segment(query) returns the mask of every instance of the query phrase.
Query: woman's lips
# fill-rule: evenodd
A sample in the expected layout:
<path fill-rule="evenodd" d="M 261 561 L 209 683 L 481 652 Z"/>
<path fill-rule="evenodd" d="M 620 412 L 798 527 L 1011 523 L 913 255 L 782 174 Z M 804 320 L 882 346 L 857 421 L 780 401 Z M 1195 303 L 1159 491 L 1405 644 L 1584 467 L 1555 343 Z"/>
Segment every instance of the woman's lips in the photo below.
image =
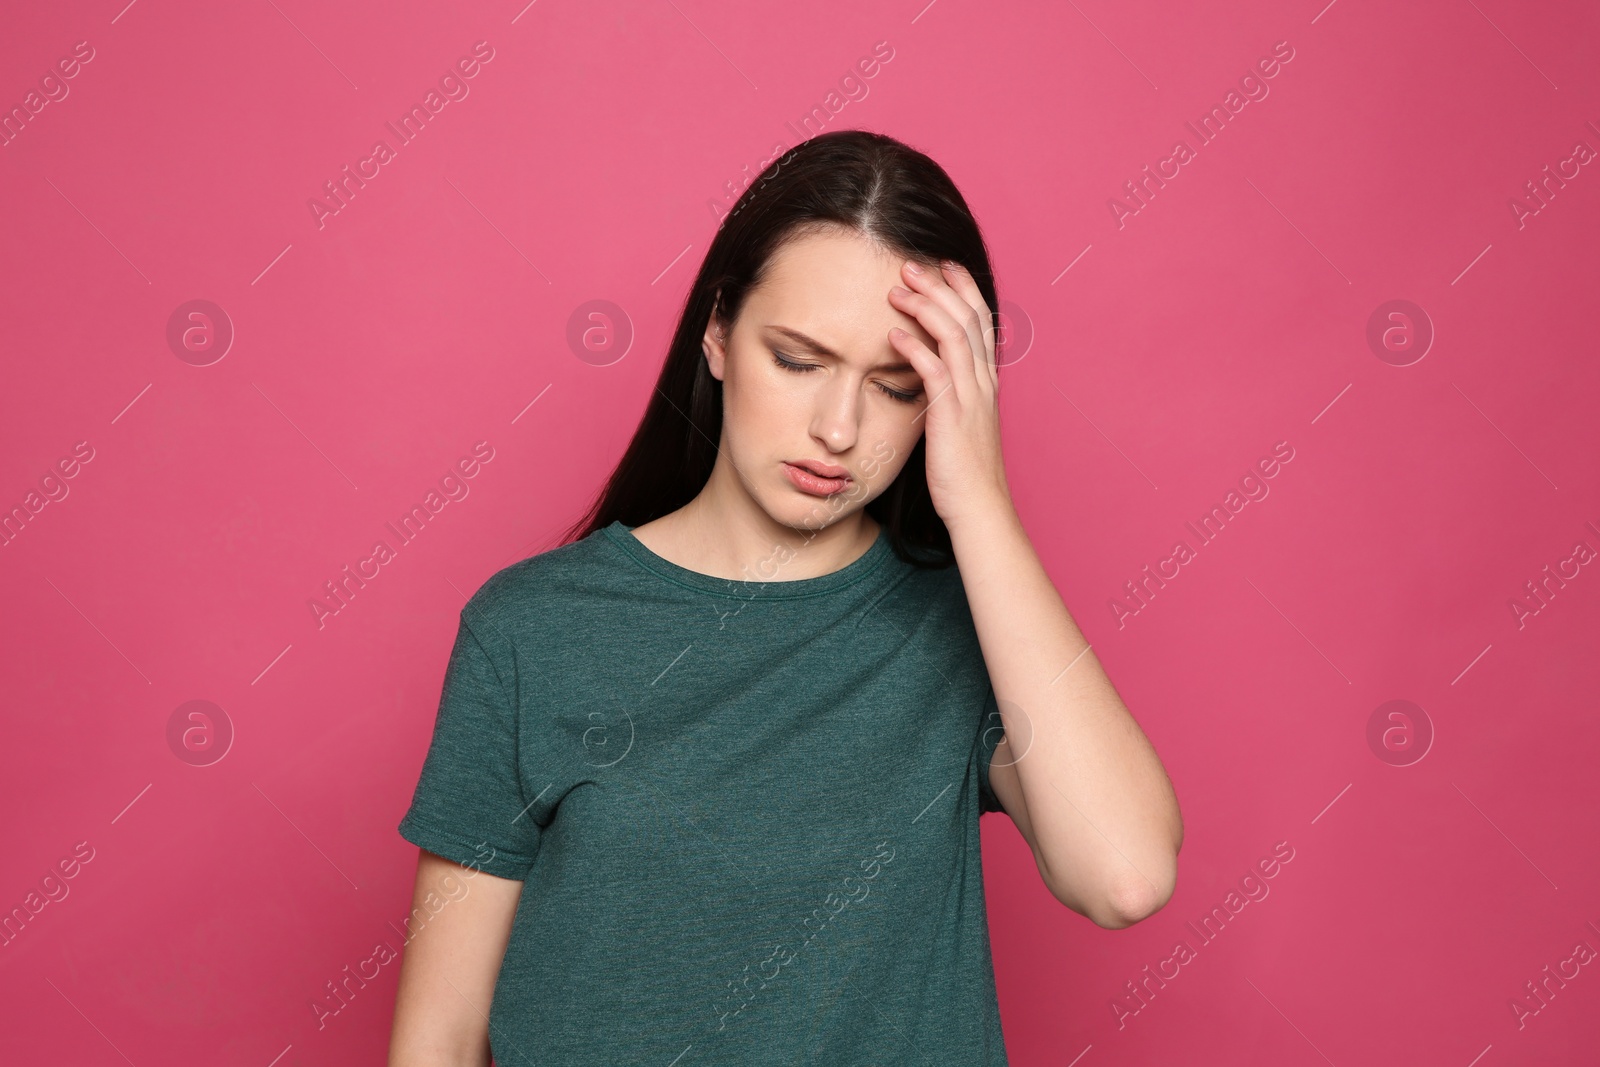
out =
<path fill-rule="evenodd" d="M 849 486 L 851 480 L 847 475 L 835 478 L 826 478 L 817 475 L 808 470 L 786 462 L 784 466 L 785 472 L 793 485 L 801 491 L 813 496 L 826 497 L 842 491 Z"/>

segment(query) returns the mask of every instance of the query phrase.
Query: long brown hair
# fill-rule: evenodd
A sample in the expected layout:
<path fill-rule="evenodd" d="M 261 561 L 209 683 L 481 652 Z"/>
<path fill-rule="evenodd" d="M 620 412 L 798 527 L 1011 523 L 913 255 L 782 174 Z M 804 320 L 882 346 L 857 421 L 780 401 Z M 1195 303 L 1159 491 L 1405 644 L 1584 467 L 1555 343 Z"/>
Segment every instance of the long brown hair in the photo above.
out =
<path fill-rule="evenodd" d="M 697 495 L 710 477 L 718 452 L 722 419 L 722 383 L 711 374 L 702 349 L 702 337 L 714 308 L 721 324 L 735 323 L 748 292 L 760 282 L 775 252 L 787 241 L 828 225 L 847 227 L 902 257 L 931 265 L 947 258 L 970 271 L 999 329 L 998 301 L 986 245 L 974 216 L 947 173 L 928 156 L 889 136 L 861 130 L 838 130 L 820 134 L 791 149 L 762 172 L 722 220 L 686 298 L 657 385 L 625 454 L 582 518 L 567 531 L 561 543 L 578 540 L 618 520 L 633 528 L 681 508 Z M 893 483 L 864 509 L 885 528 L 897 556 L 918 566 L 947 566 L 955 560 L 948 530 L 933 506 L 926 481 L 924 434 Z"/>

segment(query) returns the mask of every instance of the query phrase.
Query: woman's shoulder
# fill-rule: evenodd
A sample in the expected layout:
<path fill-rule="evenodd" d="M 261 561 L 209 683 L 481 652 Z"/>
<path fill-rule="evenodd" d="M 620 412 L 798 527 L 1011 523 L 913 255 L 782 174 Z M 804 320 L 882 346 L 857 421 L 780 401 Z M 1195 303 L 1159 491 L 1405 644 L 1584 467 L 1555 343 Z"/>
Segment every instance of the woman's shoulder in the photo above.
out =
<path fill-rule="evenodd" d="M 490 575 L 469 599 L 463 609 L 463 616 L 468 620 L 518 615 L 549 608 L 562 598 L 590 588 L 615 567 L 604 529 L 570 542 L 538 552 L 501 568 Z"/>
<path fill-rule="evenodd" d="M 959 568 L 952 563 L 944 566 L 917 566 L 902 561 L 897 564 L 900 574 L 872 604 L 876 610 L 892 613 L 907 624 L 922 629 L 954 626 L 959 630 L 973 628 L 969 604 Z"/>

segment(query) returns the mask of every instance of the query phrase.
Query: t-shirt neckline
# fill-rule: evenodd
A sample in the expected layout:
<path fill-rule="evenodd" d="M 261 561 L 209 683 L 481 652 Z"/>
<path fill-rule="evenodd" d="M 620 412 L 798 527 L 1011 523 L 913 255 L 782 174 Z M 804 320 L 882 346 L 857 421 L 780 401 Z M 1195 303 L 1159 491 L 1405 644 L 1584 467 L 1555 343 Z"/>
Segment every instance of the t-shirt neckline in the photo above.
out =
<path fill-rule="evenodd" d="M 893 554 L 888 529 L 880 524 L 877 538 L 864 554 L 838 570 L 809 578 L 790 580 L 746 581 L 709 575 L 680 566 L 658 555 L 645 546 L 621 520 L 616 520 L 603 529 L 606 536 L 645 569 L 675 584 L 705 593 L 744 599 L 792 599 L 837 591 L 855 585 L 880 569 L 887 558 Z M 775 557 L 769 569 L 781 566 L 781 557 Z"/>

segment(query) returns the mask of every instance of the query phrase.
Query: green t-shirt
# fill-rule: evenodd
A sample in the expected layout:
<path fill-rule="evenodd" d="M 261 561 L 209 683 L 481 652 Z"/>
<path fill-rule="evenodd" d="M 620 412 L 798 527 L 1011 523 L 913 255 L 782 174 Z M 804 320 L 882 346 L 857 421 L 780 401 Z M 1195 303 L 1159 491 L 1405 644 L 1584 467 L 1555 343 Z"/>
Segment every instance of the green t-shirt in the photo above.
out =
<path fill-rule="evenodd" d="M 885 531 L 859 559 L 826 576 L 782 581 L 781 556 L 749 583 L 689 571 L 651 552 L 619 521 L 495 573 L 463 608 L 430 745 L 401 835 L 423 849 L 524 884 L 489 1012 L 489 1041 L 499 1067 L 577 1065 L 1006 1065 L 985 910 L 978 816 L 1001 809 L 987 781 L 1001 722 L 957 568 L 924 569 L 898 559 Z"/>

